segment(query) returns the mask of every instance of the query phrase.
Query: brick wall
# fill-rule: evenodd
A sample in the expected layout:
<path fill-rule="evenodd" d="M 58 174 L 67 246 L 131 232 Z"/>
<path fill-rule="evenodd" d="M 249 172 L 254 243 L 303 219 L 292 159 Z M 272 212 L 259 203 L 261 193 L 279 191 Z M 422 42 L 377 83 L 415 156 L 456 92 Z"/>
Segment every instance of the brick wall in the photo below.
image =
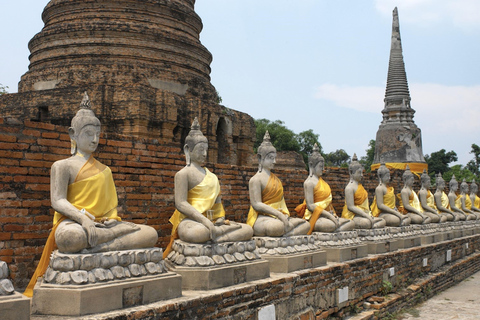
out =
<path fill-rule="evenodd" d="M 28 282 L 40 257 L 52 223 L 53 212 L 50 206 L 50 169 L 52 162 L 69 157 L 70 143 L 66 127 L 39 122 L 25 121 L 21 122 L 13 118 L 0 118 L 0 259 L 7 262 L 16 288 L 24 288 Z M 119 199 L 119 214 L 126 220 L 149 225 L 158 230 L 160 239 L 157 245 L 164 248 L 168 242 L 171 229 L 168 219 L 174 210 L 174 174 L 185 165 L 183 153 L 180 148 L 166 147 L 155 139 L 140 139 L 111 133 L 102 135 L 98 149 L 95 155 L 98 160 L 110 167 L 113 173 Z M 249 206 L 248 195 L 248 181 L 258 168 L 209 163 L 207 167 L 218 175 L 221 183 L 223 202 L 229 219 L 245 223 Z M 306 170 L 295 168 L 274 170 L 284 184 L 286 202 L 293 215 L 295 206 L 303 201 L 303 182 L 308 174 Z M 339 214 L 343 205 L 343 190 L 349 178 L 347 169 L 341 168 L 328 168 L 324 178 L 331 185 L 336 210 Z M 368 191 L 372 200 L 377 181 L 376 174 L 365 174 L 365 187 Z M 392 172 L 392 180 L 398 192 L 401 186 L 401 172 Z"/>

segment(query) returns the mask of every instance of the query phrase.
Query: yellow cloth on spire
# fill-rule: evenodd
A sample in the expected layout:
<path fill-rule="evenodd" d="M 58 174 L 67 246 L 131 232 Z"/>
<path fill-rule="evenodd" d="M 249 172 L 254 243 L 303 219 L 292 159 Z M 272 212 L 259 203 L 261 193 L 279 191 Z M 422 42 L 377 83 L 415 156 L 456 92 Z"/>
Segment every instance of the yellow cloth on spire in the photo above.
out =
<path fill-rule="evenodd" d="M 390 169 L 405 170 L 407 165 L 408 165 L 412 173 L 413 173 L 418 176 L 425 170 L 429 171 L 428 170 L 428 164 L 426 163 L 385 163 L 385 166 Z M 371 165 L 371 171 L 377 170 L 380 166 L 382 164 L 379 163 Z"/>
<path fill-rule="evenodd" d="M 213 210 L 213 220 L 226 216 L 222 203 L 214 203 L 220 194 L 221 190 L 219 181 L 216 175 L 211 172 L 206 168 L 204 168 L 206 173 L 204 179 L 196 186 L 188 191 L 187 198 L 187 202 L 199 212 L 206 217 L 207 213 L 207 210 Z M 167 257 L 173 244 L 174 240 L 178 238 L 177 228 L 181 221 L 188 217 L 184 215 L 184 214 L 177 210 L 176 210 L 168 221 L 173 225 L 170 242 L 165 251 L 163 256 Z"/>
<path fill-rule="evenodd" d="M 447 209 L 450 210 L 451 210 L 451 208 L 447 194 L 443 191 L 442 190 L 441 200 L 442 206 Z"/>
<path fill-rule="evenodd" d="M 269 179 L 265 188 L 262 192 L 262 202 L 268 205 L 273 208 L 281 211 L 285 216 L 290 216 L 287 206 L 285 202 L 283 190 L 283 186 L 280 180 L 271 172 Z M 247 219 L 247 224 L 253 227 L 256 221 L 259 214 L 266 215 L 276 218 L 277 217 L 261 212 L 257 212 L 251 205 L 250 208 Z"/>
<path fill-rule="evenodd" d="M 117 208 L 118 200 L 111 170 L 106 166 L 102 164 L 91 156 L 88 160 L 82 167 L 76 177 L 74 183 L 68 186 L 67 197 L 68 201 L 79 210 L 83 209 L 95 216 L 96 220 L 100 220 L 103 218 L 113 219 L 121 221 L 117 214 Z M 33 289 L 39 277 L 43 276 L 49 264 L 51 253 L 57 249 L 55 241 L 55 233 L 60 223 L 67 218 L 58 212 L 55 212 L 53 223 L 53 227 L 48 237 L 40 260 L 35 272 L 30 281 L 23 295 L 30 297 L 33 295 Z"/>
<path fill-rule="evenodd" d="M 394 188 L 392 187 L 387 187 L 387 193 L 384 195 L 383 200 L 384 204 L 388 207 L 392 209 L 395 209 L 396 202 L 395 199 Z M 381 212 L 377 205 L 376 196 L 375 196 L 371 206 L 371 213 L 373 217 L 377 217 L 379 216 Z"/>
<path fill-rule="evenodd" d="M 359 184 L 357 189 L 354 195 L 354 205 L 365 212 L 371 215 L 371 212 L 369 208 L 368 195 L 367 191 L 364 188 L 362 184 Z M 342 213 L 342 218 L 350 219 L 351 220 L 355 217 L 354 213 L 348 210 L 346 203 L 345 204 Z"/>
<path fill-rule="evenodd" d="M 423 209 L 421 206 L 419 199 L 416 193 L 412 191 L 411 192 L 409 198 L 409 205 L 420 212 L 423 213 L 424 210 Z M 401 193 L 399 193 L 398 192 L 397 197 L 399 201 L 398 211 L 403 214 L 407 214 L 408 212 L 405 208 L 401 197 Z"/>
<path fill-rule="evenodd" d="M 310 229 L 308 233 L 306 233 L 310 235 L 314 230 L 315 224 L 323 211 L 324 210 L 335 212 L 332 203 L 332 199 L 331 188 L 320 176 L 319 180 L 314 189 L 314 203 L 316 207 L 313 213 L 308 210 L 305 199 L 302 204 L 298 205 L 295 209 L 296 212 L 303 216 L 304 219 L 310 221 Z"/>
<path fill-rule="evenodd" d="M 428 189 L 427 198 L 426 196 L 427 204 L 428 206 L 436 210 L 437 210 L 437 208 L 435 204 L 434 197 L 431 191 L 429 190 Z"/>

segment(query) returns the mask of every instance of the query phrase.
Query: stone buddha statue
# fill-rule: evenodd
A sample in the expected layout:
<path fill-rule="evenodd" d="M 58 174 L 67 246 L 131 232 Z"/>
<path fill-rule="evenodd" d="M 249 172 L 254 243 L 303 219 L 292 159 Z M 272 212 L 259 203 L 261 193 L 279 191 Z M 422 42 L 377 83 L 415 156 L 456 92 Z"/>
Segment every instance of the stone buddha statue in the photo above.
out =
<path fill-rule="evenodd" d="M 397 194 L 397 198 L 399 199 L 399 211 L 409 216 L 411 220 L 411 224 L 427 224 L 431 222 L 431 218 L 423 213 L 423 208 L 421 207 L 419 199 L 416 193 L 412 190 L 414 181 L 414 176 L 410 169 L 408 164 L 403 175 L 404 186 L 402 189 L 400 194 Z"/>
<path fill-rule="evenodd" d="M 434 194 L 435 205 L 437 209 L 439 214 L 443 214 L 447 217 L 447 221 L 458 221 L 459 217 L 451 210 L 449 200 L 447 195 L 444 191 L 445 186 L 445 182 L 440 172 L 436 178 L 436 190 Z"/>
<path fill-rule="evenodd" d="M 179 239 L 189 243 L 205 243 L 209 241 L 218 242 L 245 241 L 252 239 L 253 229 L 248 225 L 234 222 L 225 219 L 225 211 L 221 201 L 221 193 L 220 184 L 217 176 L 204 167 L 207 159 L 208 143 L 207 138 L 203 135 L 197 117 L 193 122 L 189 133 L 185 140 L 184 151 L 186 159 L 186 166 L 176 173 L 174 180 L 175 204 L 176 209 L 169 221 L 173 224 L 170 243 L 164 253 L 164 259 L 169 253 L 174 240 Z"/>
<path fill-rule="evenodd" d="M 396 207 L 396 201 L 393 187 L 387 185 L 390 180 L 390 172 L 383 162 L 377 171 L 377 173 L 379 180 L 379 184 L 376 188 L 375 195 L 371 208 L 372 216 L 381 218 L 386 221 L 386 225 L 394 227 L 405 226 L 410 224 L 410 216 L 401 214 Z"/>
<path fill-rule="evenodd" d="M 305 201 L 294 210 L 310 223 L 309 235 L 314 231 L 321 232 L 330 232 L 351 231 L 355 228 L 355 224 L 352 220 L 340 218 L 336 216 L 332 203 L 332 195 L 330 186 L 322 178 L 324 167 L 324 159 L 321 155 L 317 144 L 315 143 L 312 154 L 308 157 L 309 175 L 304 184 Z"/>
<path fill-rule="evenodd" d="M 48 238 L 37 269 L 24 294 L 32 297 L 34 286 L 38 277 L 43 275 L 48 266 L 52 251 L 57 248 L 60 253 L 91 253 L 144 248 L 152 248 L 158 240 L 157 230 L 149 226 L 123 222 L 117 213 L 118 200 L 115 186 L 110 168 L 96 160 L 92 155 L 97 149 L 101 129 L 100 122 L 90 107 L 90 101 L 86 92 L 79 109 L 72 121 L 68 132 L 71 140 L 71 157 L 63 160 L 56 161 L 51 167 L 51 205 L 55 211 L 52 230 Z"/>
<path fill-rule="evenodd" d="M 450 206 L 451 211 L 455 213 L 454 214 L 458 216 L 459 220 L 464 221 L 467 219 L 467 215 L 458 207 L 457 206 L 457 199 L 461 199 L 459 194 L 458 197 L 456 193 L 458 189 L 458 183 L 454 174 L 452 177 L 449 183 L 449 191 L 448 198 Z"/>
<path fill-rule="evenodd" d="M 250 209 L 246 223 L 253 227 L 255 236 L 263 236 L 276 237 L 285 236 L 306 235 L 310 229 L 310 224 L 303 219 L 290 217 L 290 214 L 284 199 L 283 188 L 282 182 L 270 171 L 274 168 L 276 157 L 276 149 L 271 143 L 268 131 L 266 131 L 262 144 L 258 148 L 257 156 L 259 163 L 259 168 L 256 174 L 249 180 Z"/>
<path fill-rule="evenodd" d="M 342 213 L 342 218 L 353 220 L 355 224 L 355 229 L 363 229 L 382 228 L 386 226 L 386 222 L 384 219 L 372 216 L 369 206 L 368 198 L 368 194 L 361 183 L 363 176 L 364 168 L 359 162 L 355 153 L 349 166 L 350 179 L 345 189 L 345 204 Z"/>
<path fill-rule="evenodd" d="M 431 178 L 427 173 L 425 168 L 420 178 L 421 182 L 421 188 L 418 193 L 419 201 L 425 215 L 431 218 L 431 222 L 434 223 L 444 222 L 447 221 L 447 217 L 443 214 L 439 214 L 436 208 L 435 204 L 434 197 L 430 190 L 431 184 Z"/>
<path fill-rule="evenodd" d="M 474 178 L 470 186 L 470 198 L 472 205 L 471 210 L 476 212 L 480 213 L 480 197 L 477 196 L 478 189 L 478 185 L 476 183 Z"/>
<path fill-rule="evenodd" d="M 472 209 L 471 211 L 472 205 L 472 203 L 469 195 L 468 194 L 469 188 L 467 183 L 465 179 L 464 178 L 462 182 L 460 185 L 460 193 L 455 202 L 457 208 L 461 209 L 466 215 L 466 220 L 475 220 L 477 219 L 477 215 Z"/>

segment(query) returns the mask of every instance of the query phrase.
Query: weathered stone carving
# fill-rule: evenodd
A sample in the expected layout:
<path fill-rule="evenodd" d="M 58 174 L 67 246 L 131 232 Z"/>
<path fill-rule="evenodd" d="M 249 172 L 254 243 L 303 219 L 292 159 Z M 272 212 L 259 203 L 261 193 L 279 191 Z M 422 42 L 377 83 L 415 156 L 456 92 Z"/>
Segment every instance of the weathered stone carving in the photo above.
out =
<path fill-rule="evenodd" d="M 454 174 L 452 177 L 449 183 L 449 190 L 448 199 L 451 211 L 455 213 L 457 216 L 459 220 L 464 221 L 467 219 L 467 215 L 458 207 L 457 206 L 457 201 L 460 197 L 458 194 L 458 197 L 456 193 L 458 189 L 458 183 Z M 470 220 L 472 219 L 471 217 Z"/>
<path fill-rule="evenodd" d="M 412 190 L 414 181 L 414 174 L 410 170 L 408 164 L 406 168 L 403 175 L 404 186 L 401 191 L 401 193 L 397 195 L 399 202 L 399 211 L 406 215 L 410 217 L 412 224 L 427 224 L 431 222 L 431 218 L 423 213 L 423 208 L 421 207 L 419 199 L 417 194 Z"/>
<path fill-rule="evenodd" d="M 427 173 L 425 169 L 420 178 L 421 182 L 421 188 L 418 193 L 418 195 L 421 207 L 424 211 L 423 212 L 426 216 L 430 217 L 432 223 L 447 222 L 447 217 L 444 213 L 439 213 L 436 209 L 434 197 L 430 190 L 431 182 L 431 178 Z"/>
<path fill-rule="evenodd" d="M 8 295 L 12 295 L 14 292 L 14 288 L 11 282 L 8 278 L 9 271 L 6 262 L 2 261 L 0 261 L 0 296 Z"/>
<path fill-rule="evenodd" d="M 450 207 L 449 199 L 447 195 L 444 191 L 445 186 L 445 182 L 440 172 L 436 178 L 436 190 L 434 194 L 434 198 L 436 207 L 439 213 L 439 214 L 443 214 L 447 216 L 447 221 L 457 221 L 460 219 L 458 215 L 453 212 Z"/>

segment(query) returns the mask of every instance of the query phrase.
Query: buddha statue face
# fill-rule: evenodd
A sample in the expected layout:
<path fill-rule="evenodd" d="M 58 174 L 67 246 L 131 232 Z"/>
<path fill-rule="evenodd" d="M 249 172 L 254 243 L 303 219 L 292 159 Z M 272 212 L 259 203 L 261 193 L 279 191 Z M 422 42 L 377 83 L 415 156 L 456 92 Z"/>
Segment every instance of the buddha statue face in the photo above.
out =
<path fill-rule="evenodd" d="M 201 133 L 199 122 L 197 118 L 195 118 L 192 124 L 191 129 L 189 133 L 185 139 L 184 151 L 186 158 L 187 165 L 188 167 L 192 162 L 202 166 L 206 161 L 207 157 L 208 145 L 208 141 L 206 137 Z"/>
<path fill-rule="evenodd" d="M 413 175 L 408 177 L 405 180 L 405 185 L 410 188 L 412 188 L 414 183 L 414 179 Z"/>
<path fill-rule="evenodd" d="M 470 187 L 471 193 L 476 194 L 478 192 L 478 188 L 477 184 L 473 183 L 472 183 Z"/>
<path fill-rule="evenodd" d="M 422 179 L 422 186 L 427 189 L 429 189 L 431 186 L 431 182 L 430 178 L 424 178 L 426 179 Z"/>
<path fill-rule="evenodd" d="M 461 193 L 468 193 L 469 189 L 468 184 L 464 181 L 463 181 L 460 186 Z"/>
<path fill-rule="evenodd" d="M 101 128 L 99 119 L 96 117 L 91 109 L 83 108 L 78 111 L 76 115 L 72 120 L 71 126 L 69 129 L 69 135 L 72 142 L 72 148 L 71 152 L 73 156 L 78 153 L 80 153 L 84 155 L 93 153 L 98 146 L 99 139 L 100 133 Z"/>
<path fill-rule="evenodd" d="M 351 175 L 351 176 L 354 181 L 361 182 L 361 181 L 363 177 L 363 170 L 364 170 L 362 166 L 361 168 L 359 168 L 352 174 Z"/>
<path fill-rule="evenodd" d="M 390 172 L 388 168 L 386 167 L 384 163 L 383 162 L 377 172 L 377 174 L 381 183 L 385 184 L 389 182 L 390 180 Z"/>
<path fill-rule="evenodd" d="M 438 178 L 438 176 L 436 181 L 437 189 L 442 190 L 444 190 L 445 186 L 445 182 L 442 178 Z"/>
<path fill-rule="evenodd" d="M 190 156 L 190 160 L 192 163 L 196 163 L 200 165 L 206 164 L 205 163 L 207 158 L 208 144 L 209 143 L 204 142 L 200 142 L 196 144 L 191 152 L 189 152 Z"/>
<path fill-rule="evenodd" d="M 318 176 L 322 176 L 323 175 L 324 167 L 324 161 L 319 161 L 314 167 L 314 174 Z"/>
<path fill-rule="evenodd" d="M 263 169 L 272 170 L 274 167 L 276 163 L 276 152 L 269 152 L 266 156 L 262 158 L 261 163 L 261 165 Z"/>
<path fill-rule="evenodd" d="M 449 187 L 451 191 L 455 191 L 454 192 L 458 190 L 458 182 L 456 181 L 450 181 Z"/>

